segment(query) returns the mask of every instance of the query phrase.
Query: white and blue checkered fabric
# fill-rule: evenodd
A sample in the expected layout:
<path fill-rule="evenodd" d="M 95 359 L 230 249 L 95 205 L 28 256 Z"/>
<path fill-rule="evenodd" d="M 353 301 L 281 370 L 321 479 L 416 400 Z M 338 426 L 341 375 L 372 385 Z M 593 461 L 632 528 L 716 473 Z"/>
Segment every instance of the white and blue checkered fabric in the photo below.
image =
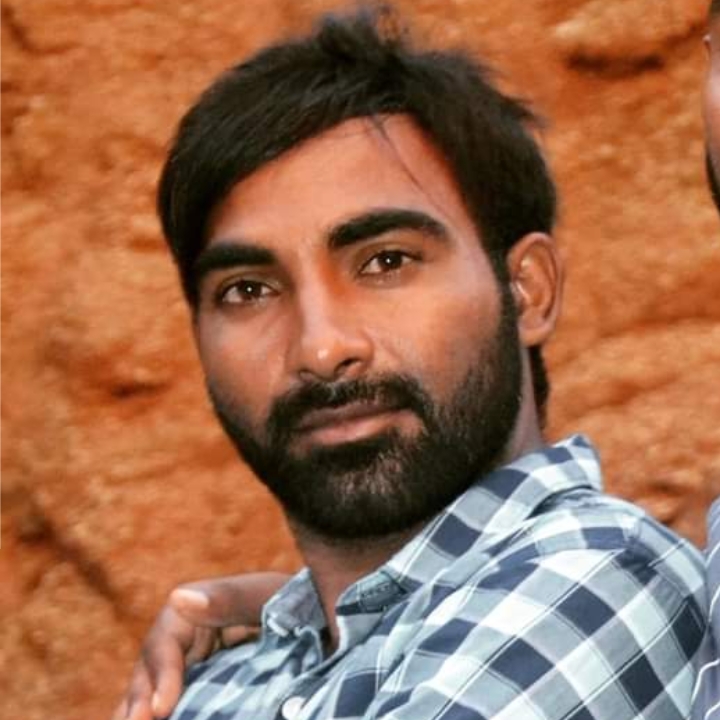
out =
<path fill-rule="evenodd" d="M 176 720 L 322 720 L 355 718 L 393 720 L 609 720 L 679 720 L 689 716 L 696 658 L 706 627 L 702 556 L 690 545 L 632 505 L 601 493 L 599 464 L 593 448 L 583 436 L 576 436 L 533 453 L 483 478 L 449 506 L 388 563 L 347 589 L 337 604 L 340 644 L 328 658 L 323 656 L 321 632 L 326 624 L 308 570 L 300 571 L 265 607 L 260 641 L 221 652 L 189 673 L 185 692 L 172 718 Z"/>
<path fill-rule="evenodd" d="M 702 646 L 699 672 L 693 700 L 693 720 L 720 720 L 720 656 L 718 652 L 720 648 L 720 585 L 720 497 L 712 505 L 708 518 L 708 544 L 706 554 L 707 591 L 709 610 L 709 626 Z"/>

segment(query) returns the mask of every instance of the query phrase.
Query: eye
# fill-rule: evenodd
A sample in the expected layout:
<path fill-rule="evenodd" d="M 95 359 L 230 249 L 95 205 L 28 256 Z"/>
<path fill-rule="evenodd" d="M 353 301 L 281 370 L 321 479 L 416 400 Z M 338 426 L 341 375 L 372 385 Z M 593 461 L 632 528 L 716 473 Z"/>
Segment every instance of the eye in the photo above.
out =
<path fill-rule="evenodd" d="M 396 271 L 417 259 L 405 252 L 400 250 L 383 250 L 372 257 L 361 267 L 361 274 L 366 275 L 379 275 Z"/>
<path fill-rule="evenodd" d="M 235 305 L 256 303 L 276 294 L 276 291 L 270 286 L 263 282 L 254 280 L 243 279 L 224 285 L 218 292 L 217 299 L 220 304 L 231 304 Z"/>

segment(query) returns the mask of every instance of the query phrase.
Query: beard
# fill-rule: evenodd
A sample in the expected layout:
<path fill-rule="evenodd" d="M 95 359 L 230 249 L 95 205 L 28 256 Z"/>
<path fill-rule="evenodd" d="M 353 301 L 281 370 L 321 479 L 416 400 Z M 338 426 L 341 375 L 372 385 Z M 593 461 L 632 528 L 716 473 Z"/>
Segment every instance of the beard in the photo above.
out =
<path fill-rule="evenodd" d="M 308 383 L 276 400 L 270 410 L 263 438 L 252 429 L 248 416 L 221 387 L 208 381 L 208 388 L 214 409 L 223 427 L 244 460 L 281 503 L 289 519 L 326 540 L 340 542 L 380 538 L 403 532 L 433 517 L 478 479 L 497 466 L 513 432 L 521 403 L 521 363 L 513 299 L 508 291 L 503 291 L 501 318 L 495 335 L 481 347 L 465 375 L 445 403 L 434 400 L 415 378 L 400 374 L 384 375 L 348 381 Z M 395 410 L 410 410 L 420 421 L 421 430 L 409 437 L 393 428 L 362 440 L 311 448 L 300 456 L 291 452 L 292 441 L 307 413 L 364 401 Z"/>
<path fill-rule="evenodd" d="M 706 154 L 706 172 L 710 190 L 711 196 L 715 205 L 720 213 L 720 184 L 712 158 L 708 151 Z"/>

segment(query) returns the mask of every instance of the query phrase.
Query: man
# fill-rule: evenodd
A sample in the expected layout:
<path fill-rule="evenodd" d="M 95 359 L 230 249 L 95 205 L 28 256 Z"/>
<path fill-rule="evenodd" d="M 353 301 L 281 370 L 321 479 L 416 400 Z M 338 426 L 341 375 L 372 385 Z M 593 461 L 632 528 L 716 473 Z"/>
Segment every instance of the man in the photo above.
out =
<path fill-rule="evenodd" d="M 705 626 L 701 560 L 691 546 L 631 505 L 601 494 L 598 460 L 587 439 L 577 436 L 546 447 L 541 426 L 549 390 L 540 348 L 553 332 L 560 307 L 562 269 L 552 237 L 556 194 L 542 156 L 528 129 L 534 118 L 526 106 L 492 87 L 485 71 L 460 53 L 412 50 L 387 16 L 362 13 L 350 18 L 327 17 L 310 36 L 273 46 L 222 76 L 184 117 L 161 179 L 158 210 L 179 270 L 210 395 L 221 424 L 247 463 L 279 499 L 307 566 L 263 605 L 261 639 L 216 654 L 190 674 L 173 718 L 408 718 L 681 718 L 688 715 L 696 655 Z M 120 713 L 138 718 L 147 709 L 131 702 Z"/>

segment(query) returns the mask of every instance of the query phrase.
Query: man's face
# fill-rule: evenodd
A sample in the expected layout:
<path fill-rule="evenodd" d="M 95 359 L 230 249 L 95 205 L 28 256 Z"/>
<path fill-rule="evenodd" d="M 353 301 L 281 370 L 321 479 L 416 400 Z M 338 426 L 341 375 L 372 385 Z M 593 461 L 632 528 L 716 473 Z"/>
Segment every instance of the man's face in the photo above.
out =
<path fill-rule="evenodd" d="M 513 301 L 507 290 L 501 290 L 445 161 L 408 118 L 394 115 L 383 122 L 383 133 L 368 119 L 349 120 L 290 151 L 237 184 L 210 219 L 207 244 L 198 261 L 197 342 L 210 394 L 221 422 L 249 465 L 277 496 L 292 520 L 328 538 L 364 538 L 404 531 L 435 514 L 498 461 L 512 434 L 520 405 L 521 367 Z"/>
<path fill-rule="evenodd" d="M 720 15 L 716 15 L 710 22 L 708 38 L 709 66 L 706 80 L 705 95 L 705 119 L 707 146 L 707 164 L 708 174 L 712 195 L 716 205 L 720 211 Z"/>

